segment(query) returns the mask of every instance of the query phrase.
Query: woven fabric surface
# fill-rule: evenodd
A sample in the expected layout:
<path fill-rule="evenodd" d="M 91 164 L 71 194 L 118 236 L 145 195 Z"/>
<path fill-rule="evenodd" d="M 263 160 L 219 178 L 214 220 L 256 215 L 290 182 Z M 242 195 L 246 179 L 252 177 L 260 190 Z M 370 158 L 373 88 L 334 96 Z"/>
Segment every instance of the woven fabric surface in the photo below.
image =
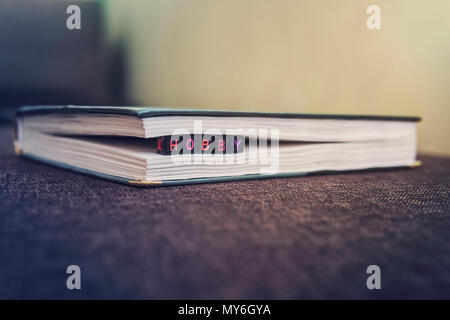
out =
<path fill-rule="evenodd" d="M 142 189 L 93 178 L 14 156 L 9 126 L 0 128 L 0 298 L 65 298 L 211 299 L 388 298 L 450 298 L 450 158 L 420 155 L 423 164 L 420 168 L 334 174 L 292 178 Z M 66 267 L 73 264 L 80 265 L 82 272 L 82 290 L 67 290 L 66 285 Z M 368 290 L 366 286 L 366 267 L 373 264 L 381 267 L 381 290 Z"/>

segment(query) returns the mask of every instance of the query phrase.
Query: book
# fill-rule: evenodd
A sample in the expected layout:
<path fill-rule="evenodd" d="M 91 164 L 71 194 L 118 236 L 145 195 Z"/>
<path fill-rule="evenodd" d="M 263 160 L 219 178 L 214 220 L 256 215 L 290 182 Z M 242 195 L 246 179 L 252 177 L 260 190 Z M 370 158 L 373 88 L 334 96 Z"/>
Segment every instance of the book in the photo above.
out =
<path fill-rule="evenodd" d="M 152 107 L 37 106 L 27 106 L 19 109 L 16 116 L 16 132 L 14 144 L 17 154 L 79 172 L 136 186 L 159 186 L 305 175 L 318 172 L 335 172 L 411 166 L 417 165 L 417 117 L 305 114 L 158 108 Z"/>

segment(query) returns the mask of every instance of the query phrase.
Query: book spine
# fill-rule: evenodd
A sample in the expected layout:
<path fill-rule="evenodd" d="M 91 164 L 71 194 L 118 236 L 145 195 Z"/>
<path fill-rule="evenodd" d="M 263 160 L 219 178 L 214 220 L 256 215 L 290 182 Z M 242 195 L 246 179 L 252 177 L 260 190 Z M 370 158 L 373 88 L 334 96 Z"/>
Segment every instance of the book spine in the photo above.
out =
<path fill-rule="evenodd" d="M 222 154 L 243 153 L 245 146 L 245 137 L 241 136 L 209 135 L 192 135 L 168 136 L 161 137 L 157 139 L 156 150 L 157 154 L 167 155 L 190 154 Z"/>

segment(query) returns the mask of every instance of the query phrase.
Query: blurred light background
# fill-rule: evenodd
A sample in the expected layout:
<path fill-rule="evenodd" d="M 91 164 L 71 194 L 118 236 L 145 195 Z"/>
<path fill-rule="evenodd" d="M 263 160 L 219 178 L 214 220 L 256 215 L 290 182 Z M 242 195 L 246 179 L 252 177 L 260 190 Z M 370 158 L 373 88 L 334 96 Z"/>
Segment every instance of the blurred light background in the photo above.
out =
<path fill-rule="evenodd" d="M 450 38 L 450 0 L 444 0 L 318 0 L 106 0 L 100 1 L 4 0 L 0 4 L 0 104 L 43 103 L 86 104 L 136 104 L 160 106 L 292 112 L 351 114 L 416 115 L 423 119 L 419 126 L 419 151 L 450 155 Z M 69 2 L 82 6 L 82 31 L 65 30 L 65 9 Z M 381 30 L 368 30 L 366 8 L 373 3 L 381 8 Z M 9 46 L 10 42 L 17 37 L 23 42 Z M 24 14 L 31 1 L 35 8 Z M 41 41 L 49 36 L 53 41 Z"/>

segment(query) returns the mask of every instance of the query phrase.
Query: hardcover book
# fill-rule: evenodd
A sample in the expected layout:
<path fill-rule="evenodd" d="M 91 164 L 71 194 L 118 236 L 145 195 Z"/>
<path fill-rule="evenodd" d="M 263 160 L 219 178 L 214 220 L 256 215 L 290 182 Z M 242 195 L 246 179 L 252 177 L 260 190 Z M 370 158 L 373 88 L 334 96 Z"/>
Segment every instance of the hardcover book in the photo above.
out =
<path fill-rule="evenodd" d="M 315 172 L 326 172 L 412 166 L 416 165 L 417 135 L 416 123 L 420 118 L 407 117 L 273 113 L 134 107 L 44 106 L 26 106 L 18 110 L 16 123 L 15 148 L 17 154 L 65 168 L 107 179 L 138 186 L 156 186 L 304 175 Z"/>

